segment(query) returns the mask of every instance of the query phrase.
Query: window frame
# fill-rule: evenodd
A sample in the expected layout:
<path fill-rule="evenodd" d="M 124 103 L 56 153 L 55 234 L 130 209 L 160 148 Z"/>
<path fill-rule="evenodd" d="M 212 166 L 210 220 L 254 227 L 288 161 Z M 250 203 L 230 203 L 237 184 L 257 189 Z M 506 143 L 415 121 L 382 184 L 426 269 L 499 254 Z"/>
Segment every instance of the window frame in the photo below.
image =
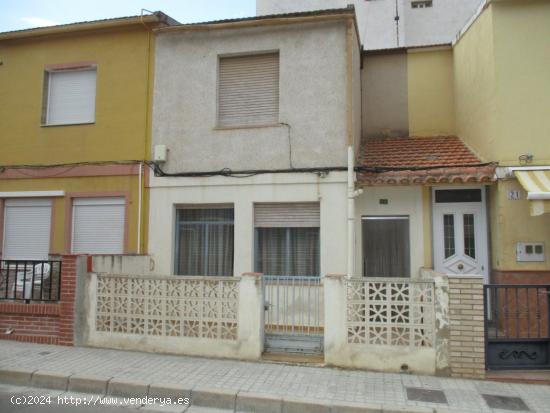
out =
<path fill-rule="evenodd" d="M 216 62 L 216 96 L 215 119 L 215 123 L 214 130 L 248 129 L 255 128 L 277 127 L 281 126 L 280 119 L 280 109 L 281 83 L 280 79 L 281 75 L 281 54 L 279 49 L 273 49 L 269 50 L 265 50 L 247 52 L 218 54 Z M 278 83 L 279 94 L 277 110 L 277 121 L 270 123 L 245 124 L 227 125 L 223 125 L 220 121 L 220 100 L 221 60 L 228 58 L 242 58 L 265 55 L 269 55 L 271 54 L 276 54 L 278 59 L 278 70 L 279 68 Z"/>
<path fill-rule="evenodd" d="M 95 124 L 97 119 L 97 84 L 98 68 L 96 63 L 87 63 L 86 64 L 76 65 L 69 64 L 63 65 L 50 65 L 45 67 L 43 71 L 43 90 L 40 127 L 70 126 L 75 125 L 86 125 Z M 85 71 L 91 71 L 95 72 L 95 86 L 94 101 L 93 105 L 94 109 L 94 113 L 93 120 L 89 121 L 75 122 L 51 123 L 49 121 L 49 117 L 51 94 L 51 75 L 57 73 L 82 72 Z"/>
<path fill-rule="evenodd" d="M 378 277 L 399 278 L 412 278 L 412 256 L 411 223 L 411 215 L 361 215 L 361 235 L 362 243 L 361 252 L 362 256 L 361 259 L 362 271 L 361 269 L 362 278 L 374 278 Z M 405 254 L 405 270 L 408 270 L 408 274 L 398 276 L 400 275 L 367 275 L 367 267 L 365 263 L 366 255 L 365 249 L 366 247 L 366 241 L 367 237 L 365 223 L 367 221 L 406 221 L 407 224 L 406 229 L 407 234 L 406 238 L 407 245 L 405 246 L 407 254 Z"/>
<path fill-rule="evenodd" d="M 205 210 L 219 210 L 224 209 L 233 211 L 233 217 L 232 221 L 218 221 L 214 224 L 226 224 L 231 223 L 233 226 L 233 236 L 232 267 L 230 276 L 234 276 L 235 266 L 235 209 L 233 205 L 227 204 L 189 204 L 187 205 L 176 205 L 174 209 L 174 222 L 173 226 L 174 252 L 172 261 L 173 269 L 173 274 L 177 276 L 188 276 L 186 275 L 180 274 L 179 262 L 180 258 L 180 234 L 179 230 L 180 226 L 180 221 L 178 218 L 180 211 L 191 210 L 196 210 L 200 209 Z M 187 224 L 200 224 L 204 223 L 208 225 L 208 221 L 188 221 Z M 196 276 L 201 274 L 192 274 Z M 210 275 L 202 275 L 206 277 Z M 221 275 L 213 275 L 217 277 Z"/>
<path fill-rule="evenodd" d="M 284 230 L 285 236 L 285 257 L 286 261 L 284 266 L 285 268 L 285 272 L 291 272 L 287 270 L 291 267 L 292 260 L 290 258 L 292 251 L 291 247 L 292 245 L 291 236 L 292 238 L 291 229 L 308 231 L 315 230 L 317 231 L 317 265 L 319 274 L 307 274 L 303 275 L 291 274 L 285 274 L 281 276 L 308 276 L 315 277 L 320 276 L 321 270 L 321 227 L 295 227 L 290 226 L 286 227 L 254 227 L 254 272 L 264 273 L 260 265 L 260 259 L 261 255 L 260 248 L 260 236 L 259 232 L 263 230 L 274 229 Z M 276 274 L 265 274 L 268 275 L 278 275 Z"/>

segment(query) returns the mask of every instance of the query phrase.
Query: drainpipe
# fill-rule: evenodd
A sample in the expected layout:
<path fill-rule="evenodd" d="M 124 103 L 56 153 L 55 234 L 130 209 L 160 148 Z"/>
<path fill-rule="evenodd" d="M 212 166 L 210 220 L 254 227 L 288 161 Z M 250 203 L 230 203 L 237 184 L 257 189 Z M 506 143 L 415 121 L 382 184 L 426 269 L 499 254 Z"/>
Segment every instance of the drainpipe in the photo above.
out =
<path fill-rule="evenodd" d="M 359 195 L 363 193 L 362 189 L 355 190 L 354 167 L 354 147 L 350 145 L 348 148 L 347 194 L 347 275 L 349 279 L 355 275 L 355 198 Z"/>
<path fill-rule="evenodd" d="M 353 85 L 352 81 L 353 71 L 353 61 L 352 57 L 353 51 L 353 20 L 349 19 L 347 26 L 347 120 L 347 218 L 347 266 L 346 271 L 348 279 L 355 275 L 355 199 L 363 190 L 355 190 L 354 153 L 353 118 Z"/>
<path fill-rule="evenodd" d="M 137 237 L 137 254 L 141 254 L 141 231 L 142 209 L 142 184 L 143 166 L 143 162 L 139 162 L 139 173 L 138 182 L 139 186 L 138 191 L 138 208 Z"/>

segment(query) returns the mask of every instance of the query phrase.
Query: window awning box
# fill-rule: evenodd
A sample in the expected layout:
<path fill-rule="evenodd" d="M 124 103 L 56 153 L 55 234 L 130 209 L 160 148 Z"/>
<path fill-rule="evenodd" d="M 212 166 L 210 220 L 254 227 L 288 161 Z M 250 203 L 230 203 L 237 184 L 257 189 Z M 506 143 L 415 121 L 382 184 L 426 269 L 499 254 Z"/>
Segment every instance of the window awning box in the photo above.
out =
<path fill-rule="evenodd" d="M 527 198 L 530 202 L 530 212 L 531 216 L 538 216 L 546 213 L 550 213 L 550 170 L 519 170 L 514 172 L 516 177 L 527 193 Z"/>

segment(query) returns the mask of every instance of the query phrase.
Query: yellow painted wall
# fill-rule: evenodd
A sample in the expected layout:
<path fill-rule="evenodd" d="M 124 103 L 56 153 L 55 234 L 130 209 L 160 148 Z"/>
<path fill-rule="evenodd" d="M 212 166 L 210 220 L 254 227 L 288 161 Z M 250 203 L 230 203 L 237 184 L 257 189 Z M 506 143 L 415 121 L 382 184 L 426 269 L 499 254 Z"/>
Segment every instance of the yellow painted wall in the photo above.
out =
<path fill-rule="evenodd" d="M 497 135 L 496 74 L 494 55 L 493 28 L 493 17 L 492 8 L 488 7 L 479 17 L 454 47 L 454 77 L 456 128 L 457 135 L 463 139 L 483 160 L 494 160 L 496 148 L 500 143 L 496 141 Z"/>
<path fill-rule="evenodd" d="M 409 49 L 407 59 L 408 83 L 408 105 L 409 135 L 414 136 L 455 135 L 455 125 L 453 71 L 453 54 L 452 49 L 430 48 L 428 49 Z"/>
<path fill-rule="evenodd" d="M 498 111 L 496 144 L 493 149 L 495 157 L 502 165 L 518 165 L 518 155 L 529 153 L 534 155 L 534 165 L 550 165 L 550 3 L 546 0 L 517 0 L 496 3 L 492 5 L 494 26 L 494 44 L 496 71 L 496 83 Z"/>
<path fill-rule="evenodd" d="M 2 130 L 0 137 L 0 164 L 47 164 L 92 161 L 143 159 L 147 149 L 146 134 L 148 46 L 148 31 L 140 24 L 132 28 L 107 31 L 97 31 L 0 42 L 0 59 L 3 63 L 0 67 L 0 123 Z M 96 120 L 94 124 L 85 125 L 41 127 L 42 97 L 45 65 L 74 62 L 79 61 L 97 61 Z"/>
<path fill-rule="evenodd" d="M 103 176 L 98 177 L 56 178 L 24 179 L 10 179 L 0 180 L 0 192 L 9 191 L 34 191 L 63 190 L 68 194 L 72 192 L 128 192 L 129 199 L 128 212 L 128 252 L 133 253 L 137 252 L 138 180 L 138 176 Z M 66 214 L 71 214 L 72 210 L 66 210 L 66 197 L 55 197 L 53 209 L 55 215 L 54 222 L 54 238 L 49 250 L 53 253 L 69 252 L 65 248 L 65 222 Z"/>
<path fill-rule="evenodd" d="M 516 242 L 544 242 L 547 250 L 547 258 L 550 245 L 550 214 L 533 217 L 529 216 L 529 202 L 525 198 L 525 193 L 516 179 L 511 180 L 500 180 L 497 185 L 492 186 L 490 194 L 490 206 L 492 253 L 492 268 L 499 270 L 550 270 L 550 263 L 548 259 L 542 263 L 516 263 Z M 520 190 L 523 194 L 523 200 L 507 200 L 507 194 L 510 189 Z"/>

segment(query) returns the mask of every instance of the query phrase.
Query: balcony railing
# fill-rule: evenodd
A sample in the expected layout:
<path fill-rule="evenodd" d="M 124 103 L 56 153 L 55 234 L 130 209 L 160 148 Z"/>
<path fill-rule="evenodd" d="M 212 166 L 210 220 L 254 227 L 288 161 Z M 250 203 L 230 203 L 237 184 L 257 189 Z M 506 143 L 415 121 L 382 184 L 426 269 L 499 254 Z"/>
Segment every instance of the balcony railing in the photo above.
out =
<path fill-rule="evenodd" d="M 29 303 L 32 301 L 58 301 L 60 297 L 61 277 L 61 272 L 62 262 L 50 260 L 43 261 L 29 260 L 0 260 L 0 300 L 20 300 Z"/>

